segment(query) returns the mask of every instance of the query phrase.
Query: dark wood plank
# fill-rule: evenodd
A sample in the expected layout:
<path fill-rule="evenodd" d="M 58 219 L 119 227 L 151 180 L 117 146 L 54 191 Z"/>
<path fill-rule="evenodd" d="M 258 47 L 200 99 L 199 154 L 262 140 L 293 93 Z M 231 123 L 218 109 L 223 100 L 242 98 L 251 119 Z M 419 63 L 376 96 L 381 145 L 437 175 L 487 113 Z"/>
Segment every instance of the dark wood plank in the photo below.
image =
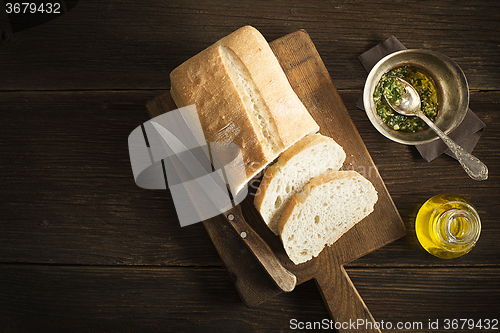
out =
<path fill-rule="evenodd" d="M 2 66 L 1 90 L 114 89 L 169 89 L 168 74 L 178 65 L 215 41 L 246 24 L 254 25 L 270 41 L 299 29 L 307 30 L 315 43 L 338 89 L 362 88 L 366 74 L 356 57 L 392 34 L 409 48 L 425 48 L 446 54 L 463 67 L 473 89 L 500 89 L 500 46 L 498 34 L 500 27 L 500 6 L 498 2 L 484 0 L 471 2 L 445 0 L 433 1 L 432 6 L 424 2 L 357 1 L 312 2 L 280 0 L 271 2 L 247 0 L 229 3 L 221 0 L 200 1 L 155 1 L 144 4 L 138 1 L 81 1 L 67 13 L 44 24 L 12 33 L 9 22 L 1 22 L 0 62 Z"/>
<path fill-rule="evenodd" d="M 14 31 L 0 2 L 0 113 L 2 120 L 0 143 L 0 332 L 108 331 L 131 332 L 193 331 L 198 332 L 265 332 L 290 331 L 290 320 L 319 321 L 329 316 L 314 282 L 300 284 L 293 293 L 279 295 L 250 310 L 243 305 L 202 224 L 180 229 L 168 191 L 145 191 L 134 186 L 128 159 L 126 136 L 147 118 L 143 103 L 169 89 L 169 71 L 219 38 L 246 24 L 254 25 L 271 41 L 298 29 L 308 30 L 407 227 L 407 236 L 345 266 L 347 273 L 377 321 L 393 322 L 440 321 L 439 330 L 415 329 L 404 332 L 445 332 L 444 319 L 498 317 L 499 279 L 498 227 L 500 182 L 499 118 L 500 82 L 500 4 L 494 1 L 441 0 L 433 1 L 360 1 L 340 0 L 325 2 L 284 1 L 196 1 L 142 2 L 108 0 L 104 1 L 80 1 L 68 13 L 39 26 Z M 490 166 L 490 179 L 483 183 L 470 182 L 453 159 L 445 156 L 426 164 L 413 148 L 396 144 L 378 135 L 364 114 L 354 107 L 367 75 L 356 56 L 393 34 L 408 47 L 431 49 L 452 57 L 464 70 L 471 88 L 471 107 L 488 126 L 474 152 Z M 464 195 L 478 207 L 484 225 L 480 240 L 470 254 L 455 260 L 439 260 L 422 251 L 414 235 L 414 218 L 419 205 L 434 194 L 448 191 Z M 418 181 L 418 176 L 432 181 Z"/>
<path fill-rule="evenodd" d="M 0 265 L 0 331 L 5 332 L 48 332 L 61 331 L 84 332 L 94 331 L 105 332 L 231 332 L 282 332 L 293 331 L 294 319 L 298 322 L 329 322 L 323 303 L 314 283 L 310 282 L 301 285 L 292 293 L 282 294 L 264 303 L 260 307 L 251 309 L 242 304 L 224 268 L 157 267 L 91 267 L 40 265 Z M 475 319 L 498 318 L 498 301 L 500 293 L 500 268 L 466 268 L 458 269 L 436 268 L 401 269 L 395 268 L 349 269 L 348 273 L 378 322 L 391 323 L 395 327 L 398 322 L 423 322 L 423 329 L 410 329 L 403 332 L 446 332 L 458 330 L 444 330 L 444 319 Z M 426 329 L 429 321 L 439 320 L 439 330 Z M 383 330 L 387 332 L 404 330 Z"/>
<path fill-rule="evenodd" d="M 237 330 L 243 332 L 260 332 L 286 328 L 290 319 L 294 317 L 320 319 L 327 317 L 320 297 L 312 283 L 297 289 L 294 294 L 268 301 L 258 308 L 250 309 L 242 303 L 225 270 L 220 268 L 81 267 L 55 266 L 1 265 L 0 270 L 0 331 L 5 332 L 35 331 L 40 332 L 68 331 L 79 332 L 97 331 L 102 332 L 233 332 Z"/>
<path fill-rule="evenodd" d="M 159 91 L 138 91 L 112 92 L 22 92 L 0 93 L 0 111 L 4 125 L 0 145 L 0 199 L 2 210 L 0 222 L 0 262 L 119 265 L 124 264 L 155 265 L 222 265 L 202 225 L 180 228 L 168 192 L 138 189 L 133 182 L 126 141 L 129 133 L 147 119 L 144 103 L 163 92 Z M 393 143 L 375 132 L 364 113 L 354 106 L 361 91 L 339 91 L 347 108 L 385 182 L 406 225 L 407 236 L 355 261 L 352 265 L 375 266 L 409 266 L 498 265 L 498 249 L 495 245 L 500 236 L 498 223 L 500 158 L 497 144 L 500 138 L 499 92 L 471 92 L 471 107 L 487 125 L 485 130 L 474 152 L 490 166 L 491 178 L 481 184 L 467 179 L 457 162 L 445 155 L 429 163 L 422 160 L 413 148 Z M 417 209 L 429 196 L 446 191 L 456 192 L 468 198 L 478 207 L 483 224 L 483 234 L 473 251 L 462 258 L 445 261 L 434 258 L 421 249 L 414 234 L 413 220 Z M 407 180 L 406 176 L 432 179 L 432 183 Z M 406 172 L 398 171 L 401 165 L 407 165 Z"/>
<path fill-rule="evenodd" d="M 386 326 L 383 332 L 458 332 L 462 330 L 450 328 L 445 329 L 445 320 L 457 320 L 462 325 L 461 319 L 473 319 L 475 323 L 488 319 L 499 318 L 498 312 L 500 289 L 499 268 L 469 268 L 465 267 L 454 269 L 442 268 L 441 268 L 393 269 L 347 269 L 348 273 L 360 294 L 378 322 L 389 322 L 393 325 L 391 330 Z M 396 328 L 398 322 L 411 324 L 421 322 L 422 328 L 409 326 L 409 330 Z M 462 331 L 468 332 L 489 332 L 477 327 L 471 330 L 467 328 Z M 438 329 L 429 329 L 429 321 L 434 322 L 438 320 Z"/>
<path fill-rule="evenodd" d="M 0 106 L 4 127 L 2 134 L 0 154 L 0 200 L 2 208 L 0 223 L 0 262 L 120 265 L 220 265 L 220 261 L 202 225 L 181 229 L 169 191 L 144 190 L 135 185 L 129 159 L 127 139 L 131 131 L 148 119 L 144 104 L 159 92 L 153 91 L 111 92 L 82 92 L 2 93 Z"/>

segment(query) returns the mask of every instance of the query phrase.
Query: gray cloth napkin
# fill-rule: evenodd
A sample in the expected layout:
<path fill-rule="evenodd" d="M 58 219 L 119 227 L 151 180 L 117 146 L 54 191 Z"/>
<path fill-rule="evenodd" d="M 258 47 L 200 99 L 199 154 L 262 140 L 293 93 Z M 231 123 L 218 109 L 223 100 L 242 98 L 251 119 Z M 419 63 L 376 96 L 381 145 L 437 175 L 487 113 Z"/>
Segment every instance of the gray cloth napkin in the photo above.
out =
<path fill-rule="evenodd" d="M 477 143 L 486 125 L 469 109 L 462 123 L 448 136 L 470 153 Z M 368 73 L 378 61 L 387 55 L 394 52 L 406 49 L 407 48 L 392 35 L 386 40 L 365 52 L 358 57 Z M 455 158 L 454 154 L 447 147 L 442 140 L 436 140 L 430 143 L 415 146 L 423 158 L 427 161 L 431 161 L 443 153 Z M 363 99 L 363 95 L 357 101 L 356 106 L 364 111 Z"/>

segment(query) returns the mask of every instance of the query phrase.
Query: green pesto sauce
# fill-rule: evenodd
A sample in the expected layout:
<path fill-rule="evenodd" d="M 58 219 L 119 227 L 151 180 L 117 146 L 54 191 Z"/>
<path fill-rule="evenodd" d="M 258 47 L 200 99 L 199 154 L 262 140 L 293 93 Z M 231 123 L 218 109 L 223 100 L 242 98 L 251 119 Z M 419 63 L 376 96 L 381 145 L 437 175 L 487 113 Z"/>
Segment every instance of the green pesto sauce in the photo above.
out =
<path fill-rule="evenodd" d="M 377 113 L 386 124 L 393 129 L 406 132 L 416 132 L 428 126 L 419 118 L 415 116 L 405 116 L 396 112 L 391 108 L 383 97 L 383 95 L 397 105 L 401 96 L 404 92 L 404 88 L 400 86 L 398 81 L 389 77 L 392 76 L 402 78 L 411 84 L 417 91 L 421 99 L 421 110 L 430 120 L 434 122 L 437 116 L 438 110 L 438 101 L 437 90 L 432 79 L 428 74 L 421 70 L 410 66 L 403 66 L 391 70 L 383 75 L 376 88 L 373 96 L 376 107 Z"/>

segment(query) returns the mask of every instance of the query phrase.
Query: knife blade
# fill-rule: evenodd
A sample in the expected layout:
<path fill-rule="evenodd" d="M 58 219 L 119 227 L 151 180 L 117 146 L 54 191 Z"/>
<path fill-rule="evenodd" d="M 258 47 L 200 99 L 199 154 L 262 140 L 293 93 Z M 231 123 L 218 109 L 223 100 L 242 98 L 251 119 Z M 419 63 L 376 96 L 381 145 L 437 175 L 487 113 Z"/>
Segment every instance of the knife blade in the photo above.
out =
<path fill-rule="evenodd" d="M 290 292 L 295 288 L 296 282 L 296 276 L 286 269 L 265 241 L 248 225 L 243 216 L 241 209 L 238 205 L 233 205 L 232 199 L 227 194 L 227 187 L 221 189 L 220 184 L 227 184 L 221 179 L 217 179 L 221 175 L 217 172 L 212 172 L 209 177 L 203 177 L 205 183 L 199 183 L 202 190 L 219 210 L 238 233 L 245 243 L 253 253 L 259 262 L 280 289 L 286 292 Z M 163 126 L 151 120 L 151 123 L 165 143 L 179 159 L 182 164 L 193 178 L 198 182 L 200 175 L 207 175 L 207 171 L 200 162 L 191 152 L 176 136 Z M 200 159 L 204 156 L 198 156 Z"/>

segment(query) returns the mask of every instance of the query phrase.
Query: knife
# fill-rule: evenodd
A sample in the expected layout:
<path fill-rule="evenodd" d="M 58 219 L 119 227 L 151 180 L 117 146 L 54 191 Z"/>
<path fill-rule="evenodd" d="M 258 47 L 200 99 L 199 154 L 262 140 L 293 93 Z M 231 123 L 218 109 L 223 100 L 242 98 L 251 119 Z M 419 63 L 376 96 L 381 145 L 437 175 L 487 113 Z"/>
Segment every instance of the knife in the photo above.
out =
<path fill-rule="evenodd" d="M 295 288 L 296 282 L 296 276 L 285 268 L 268 245 L 248 224 L 245 220 L 240 206 L 234 204 L 233 200 L 227 194 L 227 188 L 221 188 L 221 184 L 227 184 L 222 179 L 218 172 L 213 172 L 209 174 L 201 163 L 181 141 L 171 132 L 163 126 L 154 121 L 150 121 L 151 123 L 165 143 L 180 161 L 182 165 L 196 182 L 204 193 L 232 226 L 243 240 L 269 275 L 280 289 L 286 292 L 290 292 Z M 201 178 L 200 175 L 206 175 Z"/>

